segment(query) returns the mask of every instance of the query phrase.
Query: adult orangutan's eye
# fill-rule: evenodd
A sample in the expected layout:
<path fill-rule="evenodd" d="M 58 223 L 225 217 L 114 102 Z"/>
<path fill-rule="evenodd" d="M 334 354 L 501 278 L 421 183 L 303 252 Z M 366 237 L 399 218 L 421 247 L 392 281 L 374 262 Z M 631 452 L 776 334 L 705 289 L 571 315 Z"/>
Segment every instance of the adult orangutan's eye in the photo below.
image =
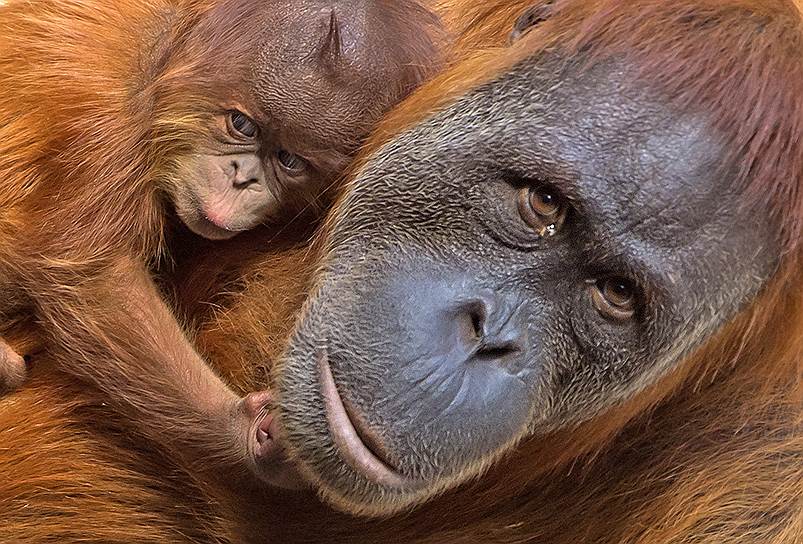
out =
<path fill-rule="evenodd" d="M 520 215 L 527 225 L 541 236 L 546 237 L 555 235 L 560 231 L 566 219 L 568 208 L 564 198 L 558 193 L 547 186 L 526 187 L 519 190 L 518 201 L 518 207 Z"/>
<path fill-rule="evenodd" d="M 632 281 L 624 278 L 613 277 L 596 280 L 590 287 L 590 294 L 592 302 L 599 313 L 605 317 L 619 321 L 623 321 L 631 319 L 635 313 L 637 302 L 637 290 Z"/>

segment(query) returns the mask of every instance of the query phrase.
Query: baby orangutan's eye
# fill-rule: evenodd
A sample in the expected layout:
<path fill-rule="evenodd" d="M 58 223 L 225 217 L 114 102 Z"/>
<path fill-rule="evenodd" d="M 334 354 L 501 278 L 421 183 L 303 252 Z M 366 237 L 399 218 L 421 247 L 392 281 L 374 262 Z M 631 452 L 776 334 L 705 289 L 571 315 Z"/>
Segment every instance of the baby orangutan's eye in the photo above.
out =
<path fill-rule="evenodd" d="M 298 155 L 283 149 L 281 149 L 276 152 L 276 160 L 284 171 L 290 175 L 299 175 L 305 172 L 308 167 L 307 161 Z"/>
<path fill-rule="evenodd" d="M 228 114 L 227 121 L 228 129 L 232 136 L 239 139 L 244 139 L 253 140 L 258 134 L 259 130 L 255 121 L 245 114 L 239 111 L 233 111 Z"/>

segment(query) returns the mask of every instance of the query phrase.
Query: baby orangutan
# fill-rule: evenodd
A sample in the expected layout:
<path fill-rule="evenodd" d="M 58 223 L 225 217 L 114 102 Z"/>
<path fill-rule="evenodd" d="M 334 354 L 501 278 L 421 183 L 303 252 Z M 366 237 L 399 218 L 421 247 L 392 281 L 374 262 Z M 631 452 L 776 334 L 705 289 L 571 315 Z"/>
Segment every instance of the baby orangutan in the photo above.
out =
<path fill-rule="evenodd" d="M 267 396 L 256 393 L 243 401 L 228 388 L 196 353 L 153 284 L 152 267 L 169 253 L 173 211 L 193 233 L 212 240 L 225 239 L 264 223 L 276 224 L 310 204 L 341 172 L 377 118 L 423 80 L 438 58 L 438 25 L 435 16 L 412 0 L 357 0 L 333 4 L 322 0 L 142 0 L 85 2 L 73 0 L 12 2 L 0 9 L 0 315 L 5 320 L 32 311 L 63 369 L 99 389 L 145 436 L 216 471 L 225 466 L 255 465 L 257 416 Z M 0 380 L 8 388 L 17 387 L 25 375 L 24 362 L 4 341 L 0 346 Z"/>

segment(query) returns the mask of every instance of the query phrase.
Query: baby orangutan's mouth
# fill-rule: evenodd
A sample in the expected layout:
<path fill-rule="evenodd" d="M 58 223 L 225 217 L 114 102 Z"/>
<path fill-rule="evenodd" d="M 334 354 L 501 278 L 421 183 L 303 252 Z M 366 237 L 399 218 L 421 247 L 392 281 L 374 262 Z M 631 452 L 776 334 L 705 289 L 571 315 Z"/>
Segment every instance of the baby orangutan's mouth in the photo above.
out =
<path fill-rule="evenodd" d="M 209 216 L 198 204 L 191 211 L 183 210 L 179 210 L 179 215 L 184 223 L 190 231 L 197 235 L 210 240 L 226 240 L 232 238 L 241 232 L 242 229 L 238 230 L 229 228 L 226 225 L 213 220 Z"/>
<path fill-rule="evenodd" d="M 255 226 L 250 224 L 234 226 L 227 215 L 219 212 L 215 212 L 213 207 L 203 204 L 198 204 L 196 215 L 196 223 L 195 227 L 201 231 L 196 233 L 210 239 L 228 239 Z"/>
<path fill-rule="evenodd" d="M 228 215 L 221 213 L 216 213 L 213 208 L 203 205 L 199 208 L 199 212 L 203 219 L 218 229 L 230 233 L 232 235 L 249 230 L 257 225 L 233 226 Z"/>

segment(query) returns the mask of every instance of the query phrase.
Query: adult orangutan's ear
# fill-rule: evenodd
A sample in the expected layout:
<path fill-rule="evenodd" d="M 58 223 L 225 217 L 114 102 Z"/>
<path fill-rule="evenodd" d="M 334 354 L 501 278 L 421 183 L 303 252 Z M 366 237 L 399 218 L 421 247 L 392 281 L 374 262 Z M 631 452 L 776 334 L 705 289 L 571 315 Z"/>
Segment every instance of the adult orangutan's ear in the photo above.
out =
<path fill-rule="evenodd" d="M 518 18 L 509 37 L 509 43 L 513 44 L 526 34 L 531 29 L 547 19 L 552 13 L 553 5 L 554 1 L 546 1 L 530 7 Z"/>

